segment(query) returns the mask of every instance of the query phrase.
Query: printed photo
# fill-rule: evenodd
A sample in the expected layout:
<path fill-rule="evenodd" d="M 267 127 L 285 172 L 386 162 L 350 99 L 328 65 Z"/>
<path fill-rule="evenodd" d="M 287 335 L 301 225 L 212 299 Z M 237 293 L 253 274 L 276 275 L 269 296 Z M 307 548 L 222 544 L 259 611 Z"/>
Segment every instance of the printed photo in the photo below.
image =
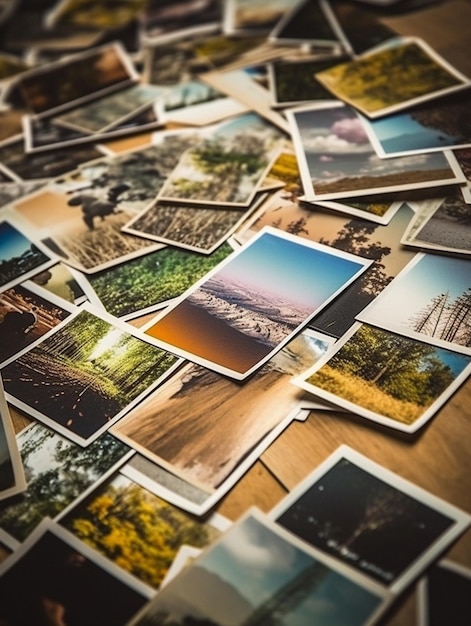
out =
<path fill-rule="evenodd" d="M 90 619 L 90 609 L 92 605 L 94 618 L 101 624 L 113 624 L 123 626 L 145 605 L 153 594 L 153 590 L 111 563 L 68 532 L 49 520 L 45 520 L 28 539 L 0 565 L 0 619 L 6 624 L 22 623 L 35 624 L 43 623 L 52 615 L 66 615 L 70 623 L 87 623 Z M 20 585 L 25 585 L 25 594 L 17 592 Z"/>
<path fill-rule="evenodd" d="M 19 78 L 12 82 L 13 86 L 20 89 L 26 110 L 36 114 L 51 114 L 80 104 L 95 97 L 103 95 L 111 90 L 125 87 L 138 80 L 138 74 L 121 43 L 116 42 L 87 50 L 41 67 L 32 69 L 21 74 Z M 7 93 L 4 98 L 8 102 L 9 94 Z"/>
<path fill-rule="evenodd" d="M 115 425 L 110 432 L 144 455 L 195 485 L 207 490 L 215 490 L 266 435 L 285 418 L 297 411 L 308 394 L 299 393 L 299 388 L 289 383 L 292 376 L 300 373 L 319 359 L 329 347 L 331 340 L 311 331 L 305 331 L 291 341 L 251 378 L 242 385 L 221 375 L 194 364 L 187 364 L 180 369 L 161 387 Z M 270 398 L 265 392 L 270 388 Z"/>
<path fill-rule="evenodd" d="M 447 347 L 471 355 L 471 310 L 469 303 L 471 292 L 471 274 L 468 259 L 449 256 L 419 253 L 415 257 L 372 303 L 358 315 L 358 320 L 428 342 L 438 346 Z"/>
<path fill-rule="evenodd" d="M 468 78 L 460 73 L 450 65 L 422 40 L 418 38 L 396 37 L 364 53 L 359 57 L 331 68 L 317 73 L 316 78 L 335 96 L 351 105 L 369 117 L 374 118 L 398 111 L 427 100 L 468 87 L 470 83 Z"/>
<path fill-rule="evenodd" d="M 2 372 L 6 392 L 11 403 L 81 445 L 87 445 L 105 431 L 115 421 L 165 378 L 178 363 L 178 358 L 151 344 L 131 326 L 93 309 L 86 303 L 26 351 L 4 365 Z"/>
<path fill-rule="evenodd" d="M 79 305 L 87 300 L 87 294 L 90 290 L 87 282 L 81 274 L 63 263 L 59 262 L 43 271 L 31 277 L 31 281 L 40 291 L 40 293 L 45 292 L 54 298 L 58 298 L 62 301 L 72 304 Z M 22 286 L 31 286 L 28 284 Z"/>
<path fill-rule="evenodd" d="M 298 45 L 307 44 L 316 49 L 324 47 L 333 51 L 340 49 L 341 44 L 340 38 L 341 34 L 330 18 L 330 14 L 325 9 L 325 4 L 321 2 L 312 2 L 308 0 L 292 2 L 269 35 L 269 40 L 278 45 Z"/>
<path fill-rule="evenodd" d="M 0 504 L 0 529 L 7 534 L 9 546 L 16 549 L 18 542 L 23 542 L 42 520 L 44 517 L 57 518 L 114 472 L 133 455 L 133 450 L 106 432 L 86 448 L 73 443 L 40 423 L 35 422 L 21 431 L 17 436 L 16 441 L 28 479 L 28 485 L 24 492 L 13 500 Z"/>
<path fill-rule="evenodd" d="M 101 306 L 109 313 L 126 321 L 146 313 L 160 309 L 182 294 L 232 253 L 234 249 L 229 243 L 225 243 L 209 255 L 203 255 L 198 252 L 176 248 L 168 246 L 147 254 L 87 276 L 91 288 L 94 292 L 89 294 L 90 301 L 97 306 Z"/>
<path fill-rule="evenodd" d="M 456 253 L 467 255 L 471 254 L 471 205 L 466 202 L 460 190 L 434 203 L 427 205 L 424 212 L 418 212 L 403 236 L 402 243 L 411 246 L 439 251 Z"/>
<path fill-rule="evenodd" d="M 4 392 L 2 380 L 0 376 L 0 501 L 21 493 L 26 489 L 27 484 L 23 465 L 15 437 L 13 425 Z"/>
<path fill-rule="evenodd" d="M 370 626 L 386 606 L 389 598 L 376 587 L 357 577 L 348 577 L 343 570 L 336 568 L 317 551 L 313 551 L 255 509 L 251 510 L 235 524 L 178 576 L 161 590 L 143 610 L 130 622 L 130 626 L 156 625 L 165 623 L 179 625 L 197 623 L 217 624 L 270 623 L 274 615 L 287 623 L 303 626 L 338 624 L 349 626 Z M 239 617 L 234 623 L 234 615 Z"/>
<path fill-rule="evenodd" d="M 272 357 L 303 326 L 332 299 L 358 277 L 371 264 L 369 260 L 313 243 L 275 229 L 265 228 L 241 248 L 230 256 L 186 293 L 160 316 L 143 327 L 143 331 L 159 345 L 210 369 L 240 380 L 246 377 Z"/>
<path fill-rule="evenodd" d="M 173 504 L 179 508 L 200 517 L 206 514 L 215 504 L 213 493 L 194 486 L 153 461 L 136 452 L 119 472 L 151 493 Z"/>
<path fill-rule="evenodd" d="M 213 23 L 218 24 L 221 19 L 222 6 L 219 0 L 160 0 L 157 2 L 150 2 L 140 14 L 139 21 L 142 27 L 144 40 L 169 32 L 182 30 L 191 27 Z"/>
<path fill-rule="evenodd" d="M 444 559 L 436 563 L 431 567 L 420 581 L 418 587 L 418 597 L 417 606 L 419 626 L 435 626 L 451 619 L 456 626 L 466 626 L 467 612 L 471 590 L 471 569 L 448 559 Z"/>
<path fill-rule="evenodd" d="M 38 242 L 32 241 L 12 220 L 6 219 L 0 219 L 0 292 L 5 291 L 23 281 L 29 278 L 33 275 L 57 262 L 57 260 L 53 254 L 46 252 L 45 247 Z"/>
<path fill-rule="evenodd" d="M 339 101 L 331 101 L 297 109 L 288 109 L 285 113 L 292 129 L 293 141 L 298 159 L 305 197 L 307 201 L 328 200 L 423 189 L 464 182 L 464 176 L 451 152 L 438 152 L 383 159 L 378 156 L 369 138 L 362 120 L 354 109 Z"/>
<path fill-rule="evenodd" d="M 103 156 L 103 152 L 94 145 L 63 147 L 56 150 L 36 153 L 26 153 L 23 138 L 22 138 L 6 142 L 0 145 L 0 163 L 4 170 L 17 181 L 37 181 L 45 183 L 50 179 L 61 175 L 74 169 L 81 164 Z"/>
<path fill-rule="evenodd" d="M 292 9 L 293 5 L 293 0 L 274 0 L 269 3 L 264 0 L 228 0 L 224 3 L 223 22 L 223 27 L 225 32 L 229 34 L 257 34 L 261 36 L 268 36 L 288 10 Z"/>
<path fill-rule="evenodd" d="M 364 120 L 365 125 L 374 146 L 380 156 L 389 157 L 450 149 L 467 148 L 471 147 L 471 122 L 468 115 L 471 105 L 471 88 L 451 95 L 433 100 L 399 113 L 395 113 L 376 120 Z"/>
<path fill-rule="evenodd" d="M 162 245 L 122 232 L 121 228 L 135 215 L 135 211 L 120 206 L 120 197 L 127 192 L 129 187 L 126 182 L 111 186 L 108 180 L 108 185 L 97 189 L 67 189 L 67 183 L 52 184 L 14 203 L 12 213 L 17 214 L 37 235 L 43 246 L 73 267 L 86 273 L 95 272 L 121 262 L 160 248 Z"/>
<path fill-rule="evenodd" d="M 339 338 L 354 323 L 356 315 L 366 307 L 391 281 L 406 264 L 415 256 L 415 252 L 401 245 L 400 241 L 405 229 L 415 213 L 407 204 L 402 204 L 388 224 L 380 226 L 369 219 L 348 218 L 338 212 L 323 210 L 318 207 L 314 210 L 289 198 L 285 200 L 283 190 L 268 200 L 258 217 L 236 236 L 240 242 L 246 241 L 265 226 L 270 226 L 325 245 L 373 260 L 373 263 L 358 280 L 344 290 L 321 312 L 310 321 L 309 326 L 319 331 Z M 382 211 L 380 206 L 372 210 Z"/>
<path fill-rule="evenodd" d="M 0 293 L 0 364 L 21 351 L 56 326 L 75 310 L 74 306 L 60 300 L 51 293 L 46 299 L 33 282 L 30 281 L 22 285 L 18 285 Z"/>
<path fill-rule="evenodd" d="M 270 518 L 302 540 L 395 593 L 400 593 L 430 565 L 442 551 L 468 528 L 471 516 L 376 463 L 343 444 L 307 477 L 270 512 Z"/>
<path fill-rule="evenodd" d="M 221 124 L 201 142 L 184 153 L 174 170 L 167 178 L 158 195 L 159 200 L 200 203 L 206 205 L 249 206 L 260 186 L 282 141 L 282 136 L 279 130 L 255 113 L 249 113 Z"/>
<path fill-rule="evenodd" d="M 122 228 L 123 232 L 153 240 L 179 248 L 190 250 L 204 254 L 210 254 L 223 244 L 229 237 L 256 209 L 262 198 L 255 198 L 249 209 L 218 206 L 219 207 L 172 204 L 159 201 L 152 205 L 130 221 Z"/>
<path fill-rule="evenodd" d="M 46 14 L 46 22 L 47 26 L 53 29 L 59 26 L 80 29 L 85 27 L 92 30 L 96 29 L 100 31 L 108 29 L 118 29 L 125 26 L 132 20 L 137 18 L 147 3 L 146 0 L 120 0 L 115 7 L 108 6 L 102 3 L 98 4 L 90 3 L 89 0 L 58 0 Z"/>
<path fill-rule="evenodd" d="M 181 546 L 188 545 L 202 549 L 214 542 L 221 532 L 230 526 L 230 521 L 215 513 L 207 519 L 198 519 L 160 498 L 150 493 L 129 479 L 119 474 L 106 483 L 101 485 L 77 505 L 65 516 L 61 517 L 60 524 L 85 543 L 108 559 L 146 584 L 155 589 L 159 588 Z"/>
<path fill-rule="evenodd" d="M 471 372 L 471 356 L 456 352 L 372 326 L 356 323 L 331 349 L 327 358 L 321 360 L 312 368 L 293 381 L 302 388 L 325 400 L 380 424 L 408 433 L 414 433 L 427 422 L 466 379 Z"/>

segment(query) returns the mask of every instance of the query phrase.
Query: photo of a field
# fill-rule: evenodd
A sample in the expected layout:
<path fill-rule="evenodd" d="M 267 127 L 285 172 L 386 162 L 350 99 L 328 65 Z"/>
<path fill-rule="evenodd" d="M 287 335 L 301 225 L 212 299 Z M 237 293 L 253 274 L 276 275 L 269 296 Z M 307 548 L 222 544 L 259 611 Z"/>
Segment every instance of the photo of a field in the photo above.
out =
<path fill-rule="evenodd" d="M 317 73 L 315 77 L 337 97 L 353 105 L 367 115 L 384 112 L 394 107 L 399 107 L 419 98 L 430 97 L 464 84 L 464 79 L 451 71 L 441 60 L 418 39 L 398 39 L 395 44 L 388 42 L 379 48 L 351 61 Z"/>
<path fill-rule="evenodd" d="M 382 416 L 390 419 L 392 424 L 411 426 L 423 416 L 429 408 L 441 398 L 470 364 L 471 357 L 425 343 L 364 324 L 353 328 L 353 332 L 328 361 L 312 374 L 306 374 L 304 388 L 313 392 L 326 392 L 338 404 L 347 405 L 360 414 L 366 412 L 366 416 Z"/>

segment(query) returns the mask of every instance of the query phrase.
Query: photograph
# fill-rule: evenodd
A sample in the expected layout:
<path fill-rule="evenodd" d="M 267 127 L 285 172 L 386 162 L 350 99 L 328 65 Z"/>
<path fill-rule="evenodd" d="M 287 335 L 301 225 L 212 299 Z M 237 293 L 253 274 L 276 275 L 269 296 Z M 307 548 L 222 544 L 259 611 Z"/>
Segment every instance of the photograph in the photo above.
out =
<path fill-rule="evenodd" d="M 317 205 L 313 208 L 300 204 L 295 200 L 284 198 L 283 189 L 267 201 L 254 221 L 249 221 L 246 228 L 242 229 L 237 235 L 238 242 L 245 242 L 267 225 L 309 240 L 373 260 L 372 264 L 359 279 L 346 288 L 322 311 L 309 322 L 310 327 L 338 338 L 354 323 L 356 315 L 378 296 L 408 262 L 415 256 L 416 252 L 401 245 L 400 241 L 405 229 L 415 212 L 403 202 L 388 224 L 380 225 L 368 219 L 350 218 L 337 211 L 324 210 Z"/>
<path fill-rule="evenodd" d="M 447 558 L 433 564 L 418 583 L 417 604 L 418 626 L 440 626 L 445 623 L 451 622 L 456 626 L 468 626 L 471 588 L 471 569 Z"/>
<path fill-rule="evenodd" d="M 17 435 L 16 442 L 28 482 L 26 490 L 14 499 L 0 504 L 0 530 L 7 535 L 11 549 L 16 548 L 18 543 L 24 541 L 28 536 L 45 517 L 55 519 L 107 478 L 132 456 L 134 451 L 107 432 L 86 448 L 73 443 L 40 423 L 34 421 Z"/>
<path fill-rule="evenodd" d="M 84 447 L 93 441 L 161 382 L 180 363 L 178 358 L 148 342 L 146 337 L 131 326 L 97 310 L 85 303 L 53 330 L 17 356 L 7 361 L 1 370 L 8 399 L 13 405 Z"/>
<path fill-rule="evenodd" d="M 269 64 L 269 85 L 273 100 L 273 107 L 292 107 L 309 103 L 313 101 L 331 100 L 332 94 L 315 78 L 315 74 L 320 71 L 337 65 L 344 57 L 330 56 L 305 60 L 292 60 L 280 59 Z"/>
<path fill-rule="evenodd" d="M 167 178 L 157 196 L 159 200 L 197 203 L 207 205 L 249 206 L 266 175 L 284 139 L 280 131 L 256 113 L 249 113 L 237 117 L 219 125 L 199 143 L 185 152 L 176 166 Z"/>
<path fill-rule="evenodd" d="M 15 437 L 13 424 L 7 403 L 5 397 L 2 380 L 0 376 L 0 501 L 24 492 L 27 486 L 25 473 L 17 442 Z"/>
<path fill-rule="evenodd" d="M 224 207 L 200 206 L 170 203 L 158 201 L 132 219 L 122 228 L 123 232 L 142 237 L 178 248 L 195 251 L 201 254 L 210 254 L 223 244 L 235 231 L 257 208 L 262 198 L 256 197 L 248 208 L 242 207 Z"/>
<path fill-rule="evenodd" d="M 54 117 L 54 123 L 87 133 L 103 133 L 120 125 L 149 107 L 165 95 L 166 90 L 153 85 L 139 84 L 131 86 L 110 95 L 104 96 L 90 103 Z"/>
<path fill-rule="evenodd" d="M 255 624 L 284 623 L 296 626 L 339 624 L 343 626 L 371 626 L 391 600 L 388 594 L 359 576 L 348 576 L 343 569 L 331 564 L 322 554 L 308 546 L 271 521 L 257 509 L 252 508 L 155 596 L 131 621 L 129 626 L 154 626 L 166 624 L 180 626 L 187 624 L 229 624 L 236 626 Z"/>
<path fill-rule="evenodd" d="M 427 189 L 465 182 L 464 175 L 451 151 L 426 153 L 385 159 L 378 156 L 369 138 L 363 122 L 355 109 L 340 101 L 328 101 L 308 106 L 286 110 L 285 114 L 291 127 L 295 149 L 298 158 L 305 200 L 310 201 L 325 200 Z"/>
<path fill-rule="evenodd" d="M 190 545 L 196 548 L 203 549 L 209 545 L 225 530 L 230 526 L 230 521 L 218 514 L 211 515 L 206 519 L 198 519 L 149 492 L 124 476 L 117 474 L 108 481 L 95 489 L 87 498 L 83 499 L 59 520 L 59 524 L 92 548 L 117 565 L 154 589 L 159 588 L 181 546 Z"/>
<path fill-rule="evenodd" d="M 61 259 L 74 268 L 86 273 L 92 273 L 158 249 L 163 245 L 122 232 L 121 228 L 135 215 L 135 211 L 122 206 L 119 198 L 128 191 L 128 183 L 114 185 L 109 180 L 107 185 L 95 189 L 90 185 L 91 189 L 68 190 L 66 182 L 51 184 L 32 194 L 15 201 L 12 206 L 12 214 L 17 215 L 35 232 L 42 245 L 56 255 L 56 260 Z"/>
<path fill-rule="evenodd" d="M 3 624 L 52 624 L 51 616 L 60 624 L 76 625 L 90 623 L 90 607 L 93 607 L 93 620 L 102 626 L 124 626 L 146 604 L 153 594 L 152 589 L 116 566 L 47 518 L 24 543 L 0 564 L 0 619 Z"/>
<path fill-rule="evenodd" d="M 463 172 L 466 177 L 466 184 L 461 187 L 461 190 L 466 203 L 471 204 L 471 148 L 458 148 L 453 150 L 453 154 L 454 154 Z"/>
<path fill-rule="evenodd" d="M 133 19 L 137 19 L 147 3 L 147 0 L 117 0 L 114 8 L 102 3 L 98 4 L 87 0 L 58 0 L 52 3 L 52 8 L 46 12 L 45 19 L 46 25 L 53 30 L 57 27 L 82 28 L 101 31 L 103 30 L 124 27 Z"/>
<path fill-rule="evenodd" d="M 468 256 L 471 252 L 471 204 L 466 202 L 462 192 L 458 189 L 455 193 L 449 195 L 437 201 L 434 206 L 429 204 L 424 213 L 418 212 L 403 236 L 402 241 L 404 245 L 444 252 L 456 253 Z"/>
<path fill-rule="evenodd" d="M 232 253 L 234 249 L 229 243 L 225 243 L 207 256 L 198 252 L 167 246 L 147 254 L 87 276 L 92 292 L 88 294 L 90 300 L 94 305 L 103 307 L 107 312 L 126 321 L 152 311 L 163 308 L 173 300 L 181 295 L 195 283 Z"/>
<path fill-rule="evenodd" d="M 46 298 L 36 286 L 32 280 L 0 293 L 0 365 L 51 330 L 67 317 L 75 310 L 74 306 L 63 301 L 51 294 Z"/>
<path fill-rule="evenodd" d="M 414 258 L 378 296 L 378 297 L 356 317 L 360 321 L 427 342 L 471 355 L 471 277 L 470 264 L 468 259 L 449 256 L 418 253 Z"/>
<path fill-rule="evenodd" d="M 470 80 L 450 65 L 420 38 L 406 37 L 395 37 L 365 52 L 360 56 L 331 68 L 317 73 L 316 78 L 336 97 L 351 105 L 372 119 L 393 113 L 431 99 L 470 87 Z"/>
<path fill-rule="evenodd" d="M 268 36 L 288 10 L 292 9 L 300 0 L 273 0 L 269 3 L 264 0 L 228 0 L 224 3 L 223 14 L 223 26 L 224 32 L 231 35 L 248 34 L 264 36 Z"/>
<path fill-rule="evenodd" d="M 36 153 L 26 153 L 23 137 L 0 144 L 0 166 L 17 181 L 37 181 L 45 183 L 50 179 L 61 175 L 74 169 L 81 164 L 103 156 L 103 151 L 94 145 L 63 147 L 56 150 Z"/>
<path fill-rule="evenodd" d="M 62 300 L 70 304 L 79 305 L 87 300 L 87 294 L 90 290 L 88 285 L 82 274 L 61 262 L 59 262 L 31 277 L 30 281 L 22 286 L 31 288 L 31 282 L 40 290 L 39 293 L 49 294 L 46 299 L 57 298 L 61 301 L 61 306 L 64 306 Z"/>
<path fill-rule="evenodd" d="M 318 397 L 372 421 L 406 433 L 413 433 L 426 424 L 468 377 L 471 372 L 471 356 L 443 348 L 366 324 L 356 323 L 334 346 L 327 357 L 293 380 L 295 384 Z"/>
<path fill-rule="evenodd" d="M 167 33 L 201 25 L 219 23 L 221 19 L 222 6 L 220 0 L 158 0 L 158 2 L 149 2 L 145 9 L 139 14 L 139 23 L 143 30 L 142 36 L 145 41 Z"/>
<path fill-rule="evenodd" d="M 268 360 L 337 295 L 364 272 L 371 264 L 370 260 L 314 243 L 266 226 L 246 244 L 227 258 L 179 298 L 176 303 L 143 327 L 142 331 L 158 345 L 212 370 L 239 380 L 246 378 Z"/>
<path fill-rule="evenodd" d="M 326 51 L 332 50 L 332 52 L 339 51 L 342 47 L 341 34 L 330 18 L 330 14 L 325 10 L 325 3 L 308 0 L 291 2 L 291 6 L 285 10 L 284 15 L 277 23 L 269 35 L 269 41 L 278 45 L 301 45 L 306 44 L 315 49 L 326 47 Z"/>
<path fill-rule="evenodd" d="M 31 113 L 40 115 L 56 113 L 75 106 L 116 89 L 123 88 L 138 80 L 139 76 L 122 44 L 117 41 L 77 53 L 55 62 L 47 63 L 44 67 L 34 68 L 22 73 L 11 85 L 3 99 L 8 103 L 12 95 L 11 89 L 20 91 L 24 108 Z"/>
<path fill-rule="evenodd" d="M 56 263 L 57 259 L 53 253 L 46 252 L 46 248 L 39 242 L 34 241 L 9 218 L 0 219 L 0 292 L 5 291 L 30 277 Z"/>
<path fill-rule="evenodd" d="M 401 593 L 447 548 L 469 527 L 471 519 L 468 514 L 381 466 L 346 445 L 341 445 L 274 508 L 268 515 L 271 519 L 299 538 L 356 571 L 361 573 L 396 594 Z"/>
<path fill-rule="evenodd" d="M 305 331 L 292 340 L 251 378 L 242 384 L 194 364 L 186 364 L 157 390 L 121 419 L 109 432 L 125 443 L 187 481 L 207 490 L 215 490 L 266 435 L 286 417 L 295 413 L 309 396 L 290 383 L 292 376 L 299 374 L 316 362 L 328 350 L 331 340 L 311 331 Z M 270 388 L 270 398 L 265 394 Z"/>
<path fill-rule="evenodd" d="M 376 150 L 380 156 L 387 157 L 400 156 L 447 149 L 471 148 L 471 122 L 468 115 L 471 104 L 471 89 L 468 89 L 415 106 L 405 111 L 391 114 L 376 120 L 364 119 L 365 126 Z"/>

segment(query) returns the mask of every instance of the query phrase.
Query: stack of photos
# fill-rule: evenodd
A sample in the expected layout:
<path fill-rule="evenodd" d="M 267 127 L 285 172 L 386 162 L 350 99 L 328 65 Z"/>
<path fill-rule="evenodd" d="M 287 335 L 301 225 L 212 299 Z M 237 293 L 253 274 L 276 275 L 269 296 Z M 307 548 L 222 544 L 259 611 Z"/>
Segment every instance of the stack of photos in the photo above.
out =
<path fill-rule="evenodd" d="M 80 0 L 43 0 L 32 3 L 0 1 L 0 521 L 0 624 L 76 626 L 371 626 L 388 622 L 388 610 L 415 588 L 420 626 L 463 625 L 469 616 L 470 570 L 446 553 L 471 524 L 471 513 L 411 482 L 329 435 L 329 455 L 295 486 L 271 470 L 268 449 L 290 428 L 306 432 L 318 416 L 321 430 L 341 419 L 340 433 L 347 438 L 351 424 L 380 437 L 416 442 L 443 417 L 437 413 L 471 375 L 471 80 L 420 37 L 402 37 L 365 3 L 334 0 L 125 0 L 115 3 Z M 230 519 L 219 513 L 255 464 L 276 480 L 280 498 L 267 500 L 256 479 L 250 488 L 261 500 Z"/>

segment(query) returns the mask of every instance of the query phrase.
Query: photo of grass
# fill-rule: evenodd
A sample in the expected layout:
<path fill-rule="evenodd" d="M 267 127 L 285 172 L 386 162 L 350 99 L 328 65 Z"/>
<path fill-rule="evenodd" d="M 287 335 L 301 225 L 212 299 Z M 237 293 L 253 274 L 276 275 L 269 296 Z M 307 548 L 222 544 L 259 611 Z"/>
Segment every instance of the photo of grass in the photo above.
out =
<path fill-rule="evenodd" d="M 196 282 L 233 252 L 233 249 L 227 242 L 207 256 L 197 252 L 171 247 L 166 247 L 90 275 L 87 277 L 96 297 L 108 313 L 124 319 L 129 319 L 148 309 L 160 308 L 173 299 L 180 296 Z"/>
<path fill-rule="evenodd" d="M 351 107 L 339 101 L 331 101 L 285 111 L 291 127 L 306 200 L 310 201 L 329 200 L 410 190 L 427 189 L 433 186 L 442 186 L 464 181 L 464 176 L 452 154 L 445 152 L 427 153 L 383 159 L 378 156 L 368 136 L 365 126 L 357 112 Z"/>
<path fill-rule="evenodd" d="M 110 431 L 127 444 L 191 483 L 208 490 L 215 490 L 266 435 L 285 418 L 298 408 L 303 398 L 298 389 L 289 383 L 291 377 L 309 367 L 327 350 L 328 343 L 311 332 L 298 335 L 254 376 L 242 385 L 223 376 L 197 365 L 189 364 L 180 369 L 152 395 L 125 416 Z M 270 399 L 264 393 L 270 388 Z"/>
<path fill-rule="evenodd" d="M 65 516 L 61 518 L 60 523 L 77 537 L 121 568 L 155 589 L 159 588 L 162 581 L 182 545 L 189 545 L 202 549 L 211 544 L 221 533 L 222 525 L 217 526 L 216 519 L 198 519 L 152 494 L 125 477 L 118 474 L 111 480 L 95 489 L 86 499 L 82 500 Z"/>
<path fill-rule="evenodd" d="M 158 383 L 178 361 L 176 357 L 148 343 L 125 328 L 117 325 L 113 318 L 105 319 L 91 309 L 80 308 L 42 340 L 16 359 L 3 367 L 2 372 L 6 392 L 10 394 L 12 403 L 25 407 L 28 412 L 82 445 L 88 444 L 112 424 L 122 413 Z"/>
<path fill-rule="evenodd" d="M 325 362 L 313 368 L 297 378 L 297 384 L 316 395 L 365 417 L 405 432 L 414 432 L 434 414 L 470 372 L 471 356 L 458 353 L 365 324 L 356 323 L 336 346 L 335 353 Z"/>
<path fill-rule="evenodd" d="M 123 232 L 139 236 L 176 247 L 191 250 L 205 254 L 209 254 L 225 241 L 246 218 L 255 210 L 255 205 L 248 208 L 214 207 L 169 204 L 161 201 L 154 204 L 134 218 L 123 227 Z"/>
<path fill-rule="evenodd" d="M 358 58 L 317 73 L 316 78 L 338 98 L 352 105 L 366 115 L 372 117 L 397 111 L 410 105 L 464 87 L 469 81 L 452 68 L 421 40 L 412 38 L 395 38 L 365 53 Z"/>

